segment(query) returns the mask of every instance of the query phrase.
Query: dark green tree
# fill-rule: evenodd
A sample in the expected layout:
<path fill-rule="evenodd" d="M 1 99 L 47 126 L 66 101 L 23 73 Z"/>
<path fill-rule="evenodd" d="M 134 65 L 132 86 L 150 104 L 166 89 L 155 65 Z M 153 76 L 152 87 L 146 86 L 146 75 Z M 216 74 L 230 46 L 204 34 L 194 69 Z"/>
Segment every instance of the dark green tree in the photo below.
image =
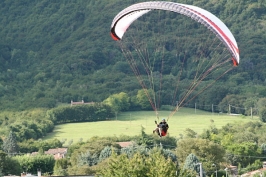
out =
<path fill-rule="evenodd" d="M 100 162 L 110 157 L 112 153 L 112 148 L 110 146 L 106 146 L 101 152 L 99 156 L 99 162 Z"/>
<path fill-rule="evenodd" d="M 91 166 L 96 165 L 98 162 L 99 161 L 98 156 L 96 153 L 93 154 L 92 155 L 88 149 L 86 152 L 82 152 L 78 157 L 77 161 L 77 165 L 80 167 L 84 165 Z"/>
<path fill-rule="evenodd" d="M 168 149 L 162 149 L 163 152 L 161 153 L 165 155 L 163 156 L 167 159 L 168 158 L 170 158 L 173 162 L 178 163 L 178 159 L 175 153 L 172 151 Z"/>

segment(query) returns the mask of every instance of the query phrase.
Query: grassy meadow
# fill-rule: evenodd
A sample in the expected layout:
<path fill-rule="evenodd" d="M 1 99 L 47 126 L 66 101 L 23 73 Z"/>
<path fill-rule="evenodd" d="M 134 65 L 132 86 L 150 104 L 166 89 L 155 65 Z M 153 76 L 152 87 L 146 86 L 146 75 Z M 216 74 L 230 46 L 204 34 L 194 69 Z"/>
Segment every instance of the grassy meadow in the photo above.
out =
<path fill-rule="evenodd" d="M 85 141 L 89 139 L 94 136 L 98 136 L 102 137 L 109 136 L 114 136 L 129 135 L 127 136 L 140 135 L 142 125 L 145 129 L 146 134 L 152 134 L 152 130 L 156 127 L 154 121 L 156 120 L 158 121 L 153 111 L 137 111 L 135 112 L 125 112 L 118 114 L 114 120 L 97 122 L 69 123 L 67 124 L 57 125 L 52 133 L 48 134 L 44 139 L 51 139 L 56 138 L 60 140 L 65 139 L 68 141 L 73 140 L 73 142 L 77 142 L 81 140 Z M 168 119 L 169 129 L 169 135 L 175 137 L 179 137 L 179 134 L 183 134 L 185 129 L 189 128 L 193 130 L 198 133 L 201 133 L 203 130 L 208 128 L 211 124 L 212 121 L 216 127 L 220 128 L 228 123 L 246 122 L 251 121 L 258 120 L 258 118 L 253 117 L 253 118 L 240 115 L 232 115 L 215 113 L 211 113 L 203 111 L 186 108 L 182 108 L 171 117 Z M 160 117 L 159 121 L 163 118 L 167 119 L 170 114 L 170 111 L 159 111 L 159 117 Z"/>

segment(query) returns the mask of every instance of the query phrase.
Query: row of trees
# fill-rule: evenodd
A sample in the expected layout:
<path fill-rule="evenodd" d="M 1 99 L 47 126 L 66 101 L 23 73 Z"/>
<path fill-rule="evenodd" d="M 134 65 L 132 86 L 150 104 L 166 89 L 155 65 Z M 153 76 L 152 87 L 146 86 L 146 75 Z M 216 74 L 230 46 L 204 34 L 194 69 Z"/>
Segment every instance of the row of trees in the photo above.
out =
<path fill-rule="evenodd" d="M 213 112 L 223 112 L 239 114 L 250 116 L 259 116 L 262 122 L 266 122 L 266 98 L 262 98 L 256 97 L 249 98 L 246 96 L 234 95 L 236 94 L 225 96 L 222 100 L 218 105 L 213 104 L 215 101 L 215 99 L 212 99 L 212 95 L 209 95 L 209 92 L 199 95 L 199 97 L 194 104 L 186 104 L 185 106 Z M 111 95 L 106 99 L 102 102 L 112 107 L 113 110 L 117 113 L 121 111 L 136 110 L 152 110 L 152 108 L 148 98 L 145 92 L 148 91 L 152 96 L 153 92 L 150 90 L 138 90 L 137 95 L 131 97 L 126 93 L 122 92 L 118 94 Z M 161 105 L 160 110 L 174 110 L 176 105 Z M 212 91 L 217 92 L 218 87 L 214 87 Z M 219 97 L 219 93 L 217 93 L 215 97 Z"/>

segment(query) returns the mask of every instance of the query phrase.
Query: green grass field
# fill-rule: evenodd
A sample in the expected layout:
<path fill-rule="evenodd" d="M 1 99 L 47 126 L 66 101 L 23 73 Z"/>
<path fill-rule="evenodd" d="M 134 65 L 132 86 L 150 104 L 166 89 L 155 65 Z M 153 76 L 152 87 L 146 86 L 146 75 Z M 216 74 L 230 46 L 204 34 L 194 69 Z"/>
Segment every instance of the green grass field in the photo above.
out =
<path fill-rule="evenodd" d="M 154 111 L 139 111 L 137 112 L 130 112 L 120 113 L 115 120 L 108 121 L 94 122 L 72 123 L 57 125 L 52 133 L 48 134 L 43 140 L 56 138 L 60 140 L 65 139 L 68 141 L 73 139 L 73 142 L 78 142 L 82 138 L 83 142 L 87 140 L 94 136 L 98 136 L 103 137 L 108 136 L 112 136 L 129 135 L 127 136 L 140 135 L 142 125 L 145 129 L 146 134 L 152 134 L 152 131 L 155 127 L 155 123 L 156 117 Z M 228 123 L 246 122 L 250 121 L 259 120 L 256 118 L 246 117 L 242 115 L 233 115 L 213 113 L 197 110 L 185 108 L 181 108 L 173 117 L 170 117 L 168 121 L 169 125 L 169 132 L 170 136 L 175 137 L 179 137 L 179 134 L 183 134 L 185 129 L 189 128 L 193 130 L 198 133 L 200 133 L 211 125 L 211 120 L 213 120 L 216 127 L 220 128 Z M 167 118 L 170 112 L 165 111 L 161 111 L 159 114 L 160 118 Z"/>

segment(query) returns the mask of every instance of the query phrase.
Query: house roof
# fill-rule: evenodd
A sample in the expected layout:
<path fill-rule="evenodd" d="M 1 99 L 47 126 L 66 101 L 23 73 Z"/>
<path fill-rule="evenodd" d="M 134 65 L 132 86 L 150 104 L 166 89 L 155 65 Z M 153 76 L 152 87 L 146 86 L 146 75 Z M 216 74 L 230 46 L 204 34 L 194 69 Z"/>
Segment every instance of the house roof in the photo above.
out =
<path fill-rule="evenodd" d="M 58 154 L 66 154 L 67 152 L 67 148 L 57 148 L 55 149 L 50 149 L 47 151 L 45 151 L 45 154 L 49 154 L 53 155 Z"/>
<path fill-rule="evenodd" d="M 127 147 L 133 144 L 132 142 L 117 142 L 117 144 L 119 144 L 122 148 Z"/>
<path fill-rule="evenodd" d="M 57 148 L 55 149 L 50 149 L 47 151 L 45 151 L 45 154 L 53 155 L 55 160 L 64 158 L 66 153 L 67 153 L 67 148 Z"/>

